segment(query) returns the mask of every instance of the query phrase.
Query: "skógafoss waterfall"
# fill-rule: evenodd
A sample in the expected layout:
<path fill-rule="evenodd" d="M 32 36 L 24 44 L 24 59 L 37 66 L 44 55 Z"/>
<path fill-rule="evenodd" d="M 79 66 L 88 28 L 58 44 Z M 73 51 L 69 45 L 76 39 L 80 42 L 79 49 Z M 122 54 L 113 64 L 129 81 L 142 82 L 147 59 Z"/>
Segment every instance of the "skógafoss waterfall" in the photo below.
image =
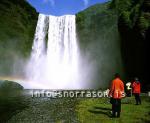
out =
<path fill-rule="evenodd" d="M 31 55 L 26 68 L 26 76 L 29 81 L 28 83 L 28 87 L 26 88 L 47 89 L 73 89 L 82 88 L 79 81 L 79 50 L 76 35 L 76 28 L 75 15 L 66 15 L 58 17 L 56 16 L 47 15 L 39 14 L 36 30 L 34 40 L 33 42 Z"/>

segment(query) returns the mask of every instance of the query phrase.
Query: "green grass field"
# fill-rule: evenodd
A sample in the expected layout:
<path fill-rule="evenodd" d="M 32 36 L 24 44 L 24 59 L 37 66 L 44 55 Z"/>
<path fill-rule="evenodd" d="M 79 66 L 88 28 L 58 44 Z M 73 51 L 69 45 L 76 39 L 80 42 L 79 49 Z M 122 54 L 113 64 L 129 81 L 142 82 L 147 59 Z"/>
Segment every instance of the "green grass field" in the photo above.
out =
<path fill-rule="evenodd" d="M 121 117 L 119 118 L 111 118 L 111 105 L 109 102 L 109 98 L 32 98 L 31 95 L 22 94 L 23 90 L 20 94 L 20 90 L 19 93 L 14 92 L 8 93 L 3 94 L 1 91 L 0 96 L 0 123 L 150 123 L 150 97 L 142 95 L 142 105 L 135 105 L 134 97 L 127 97 L 122 100 L 122 108 Z"/>
<path fill-rule="evenodd" d="M 135 105 L 134 98 L 135 97 L 127 97 L 122 100 L 122 104 L 121 117 L 119 118 L 111 118 L 111 112 L 110 114 L 111 108 L 111 106 L 109 102 L 109 99 L 105 98 L 97 99 L 85 99 L 80 101 L 77 106 L 76 109 L 78 116 L 80 122 L 83 123 L 150 123 L 150 98 L 148 97 L 144 97 L 143 95 L 142 100 L 142 105 Z"/>

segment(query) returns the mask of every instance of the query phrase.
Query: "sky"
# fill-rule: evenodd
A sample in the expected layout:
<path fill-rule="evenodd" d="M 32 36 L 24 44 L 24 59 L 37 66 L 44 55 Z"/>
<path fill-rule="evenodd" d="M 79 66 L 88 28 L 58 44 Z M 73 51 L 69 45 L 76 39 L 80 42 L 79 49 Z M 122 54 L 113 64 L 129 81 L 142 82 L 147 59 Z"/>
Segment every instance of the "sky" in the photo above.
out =
<path fill-rule="evenodd" d="M 110 0 L 27 0 L 37 11 L 37 12 L 45 14 L 58 16 L 71 14 L 73 15 L 87 8 L 88 7 L 97 3 L 103 3 L 108 1 Z"/>

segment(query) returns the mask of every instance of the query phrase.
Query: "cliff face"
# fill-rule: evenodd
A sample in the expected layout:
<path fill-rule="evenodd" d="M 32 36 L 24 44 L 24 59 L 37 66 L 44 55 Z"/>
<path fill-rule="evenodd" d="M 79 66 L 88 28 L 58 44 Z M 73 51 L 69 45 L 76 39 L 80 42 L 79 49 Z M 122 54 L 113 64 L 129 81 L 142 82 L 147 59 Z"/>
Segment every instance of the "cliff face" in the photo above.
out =
<path fill-rule="evenodd" d="M 128 0 L 113 0 L 111 4 L 112 8 L 114 8 L 118 14 L 119 19 L 118 20 L 118 29 L 121 37 L 122 49 L 122 54 L 124 61 L 126 71 L 128 79 L 136 76 L 139 77 L 142 82 L 143 86 L 145 89 L 150 87 L 149 83 L 148 72 L 148 50 L 149 52 L 148 46 L 148 42 L 150 41 L 149 37 L 150 33 L 150 1 L 148 0 L 138 0 L 134 1 Z"/>
<path fill-rule="evenodd" d="M 121 58 L 120 49 L 119 37 L 117 27 L 117 16 L 115 12 L 109 8 L 109 3 L 104 4 L 98 4 L 78 13 L 76 18 L 77 28 L 78 37 L 80 42 L 81 54 L 83 58 L 82 64 L 85 70 L 87 69 L 88 65 L 94 67 L 89 71 L 92 71 L 92 78 L 91 87 L 97 87 L 96 85 L 102 86 L 107 85 L 112 78 L 114 73 L 118 72 L 123 74 L 122 66 L 122 62 Z M 35 30 L 38 15 L 34 8 L 33 8 L 24 0 L 1 0 L 0 3 L 0 33 L 0 74 L 9 74 L 13 68 L 13 62 L 16 57 L 21 54 L 24 57 L 29 56 L 30 50 L 31 52 L 31 47 Z"/>
<path fill-rule="evenodd" d="M 13 66 L 12 64 L 15 58 L 19 55 L 24 57 L 29 55 L 29 51 L 30 53 L 32 43 L 38 15 L 34 8 L 33 8 L 24 0 L 1 0 L 0 3 L 0 74 L 5 73 L 6 73 L 11 70 Z"/>
<path fill-rule="evenodd" d="M 116 12 L 112 9 L 110 9 L 110 3 L 107 3 L 103 4 L 98 4 L 91 7 L 83 11 L 78 13 L 76 17 L 77 29 L 78 36 L 80 43 L 81 53 L 83 57 L 87 58 L 88 66 L 87 64 L 88 67 L 92 64 L 94 67 L 93 75 L 93 79 L 91 83 L 94 82 L 101 87 L 108 87 L 108 83 L 112 80 L 113 77 L 116 72 L 122 74 L 123 76 L 123 67 L 122 62 L 121 51 L 119 35 L 117 26 L 117 22 L 118 18 Z M 84 62 L 82 67 L 84 68 Z"/>
<path fill-rule="evenodd" d="M 118 73 L 123 73 L 123 65 L 127 74 L 127 78 L 125 79 L 130 79 L 135 76 L 138 76 L 147 88 L 149 79 L 148 76 L 148 45 L 147 45 L 150 40 L 149 36 L 150 34 L 150 4 L 149 0 L 139 0 L 135 1 L 127 0 L 112 0 L 111 3 L 102 4 L 98 4 L 78 13 L 76 16 L 77 30 L 81 51 L 81 55 L 86 57 L 87 64 L 95 66 L 93 73 L 93 80 L 95 83 L 99 83 L 99 85 L 104 85 L 104 83 L 107 83 L 112 79 L 113 73 L 120 72 Z M 24 57 L 29 56 L 31 49 L 35 30 L 37 21 L 38 13 L 24 0 L 1 0 L 0 3 L 0 75 L 9 73 L 13 68 L 12 64 L 15 58 L 20 55 Z M 124 64 L 122 64 L 122 57 L 123 61 Z M 83 68 L 84 66 L 84 62 L 83 60 Z"/>
<path fill-rule="evenodd" d="M 85 51 L 82 52 L 90 52 L 91 58 L 99 62 L 97 70 L 99 71 L 97 73 L 103 74 L 102 79 L 105 75 L 105 79 L 111 77 L 107 73 L 119 72 L 122 71 L 117 69 L 122 67 L 121 57 L 123 60 L 123 64 L 126 75 L 125 80 L 128 81 L 133 81 L 133 77 L 139 77 L 142 83 L 143 90 L 148 90 L 150 86 L 149 82 L 150 80 L 148 76 L 148 70 L 149 62 L 148 58 L 149 48 L 148 43 L 150 40 L 150 0 L 113 0 L 109 5 L 109 3 L 101 5 L 97 5 L 77 14 L 77 26 L 81 49 Z M 115 57 L 120 61 L 115 66 Z M 119 52 L 120 54 L 119 47 L 120 42 L 121 48 L 121 56 L 120 58 Z M 92 44 L 94 47 L 92 50 Z M 112 64 L 108 62 L 109 60 Z M 118 44 L 117 42 L 118 39 Z M 99 81 L 100 83 L 100 78 Z"/>

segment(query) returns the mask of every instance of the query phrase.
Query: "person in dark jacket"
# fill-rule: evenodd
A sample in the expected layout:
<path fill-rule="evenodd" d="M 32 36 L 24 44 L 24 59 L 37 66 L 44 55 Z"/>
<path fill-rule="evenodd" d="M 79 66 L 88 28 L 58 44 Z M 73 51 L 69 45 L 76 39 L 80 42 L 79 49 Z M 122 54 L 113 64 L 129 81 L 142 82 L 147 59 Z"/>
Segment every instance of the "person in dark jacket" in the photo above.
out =
<path fill-rule="evenodd" d="M 135 97 L 136 105 L 137 105 L 141 104 L 141 100 L 140 96 L 141 90 L 141 85 L 139 80 L 136 76 L 135 80 L 132 85 L 133 91 L 133 93 Z"/>

